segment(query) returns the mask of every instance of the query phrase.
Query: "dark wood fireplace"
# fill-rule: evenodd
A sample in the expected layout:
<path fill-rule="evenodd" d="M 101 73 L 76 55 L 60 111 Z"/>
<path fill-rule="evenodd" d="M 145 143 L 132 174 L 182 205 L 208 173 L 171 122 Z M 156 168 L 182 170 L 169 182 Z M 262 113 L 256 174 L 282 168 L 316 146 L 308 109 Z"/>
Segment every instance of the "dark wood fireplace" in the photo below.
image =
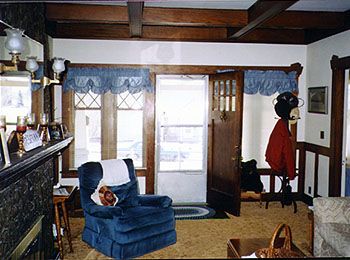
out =
<path fill-rule="evenodd" d="M 54 241 L 52 229 L 53 219 L 53 188 L 55 160 L 59 152 L 66 148 L 72 140 L 72 137 L 64 140 L 55 142 L 43 147 L 37 148 L 27 153 L 20 157 L 16 154 L 11 154 L 11 166 L 6 166 L 0 163 L 0 259 L 6 259 L 11 258 L 15 259 L 26 256 L 30 259 L 37 254 L 44 257 L 40 259 L 50 259 L 55 258 Z"/>
<path fill-rule="evenodd" d="M 26 260 L 35 259 L 44 259 L 44 251 L 42 233 L 42 221 L 44 216 L 40 216 L 38 220 L 35 222 L 33 226 L 14 250 L 10 256 L 11 259 L 28 259 Z"/>

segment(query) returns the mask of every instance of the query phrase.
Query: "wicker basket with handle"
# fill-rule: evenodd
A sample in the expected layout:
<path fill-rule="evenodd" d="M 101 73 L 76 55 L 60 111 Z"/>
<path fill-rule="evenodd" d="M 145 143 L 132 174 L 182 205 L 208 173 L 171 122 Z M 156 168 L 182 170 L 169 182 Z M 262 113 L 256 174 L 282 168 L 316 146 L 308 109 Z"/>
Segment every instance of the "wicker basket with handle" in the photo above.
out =
<path fill-rule="evenodd" d="M 276 228 L 274 232 L 268 248 L 266 248 L 258 249 L 255 253 L 255 255 L 259 258 L 290 258 L 297 257 L 295 258 L 301 257 L 299 254 L 291 249 L 292 241 L 291 231 L 290 227 L 286 224 L 279 224 Z M 275 242 L 278 237 L 283 229 L 284 229 L 285 233 L 285 238 L 283 246 L 279 248 L 275 248 Z"/>

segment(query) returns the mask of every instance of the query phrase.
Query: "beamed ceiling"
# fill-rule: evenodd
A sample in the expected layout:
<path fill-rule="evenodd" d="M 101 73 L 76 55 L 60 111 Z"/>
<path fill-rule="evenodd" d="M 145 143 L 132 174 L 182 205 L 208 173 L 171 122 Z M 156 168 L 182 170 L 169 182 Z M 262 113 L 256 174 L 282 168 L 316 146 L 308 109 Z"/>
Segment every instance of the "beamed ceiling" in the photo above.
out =
<path fill-rule="evenodd" d="M 200 4 L 216 1 L 198 1 L 187 1 L 187 3 L 196 2 L 199 6 L 188 8 L 180 8 L 182 5 L 159 7 L 160 5 L 148 5 L 152 2 L 120 1 L 79 3 L 59 3 L 46 1 L 45 5 L 46 11 L 46 32 L 54 38 L 91 39 L 151 40 L 174 41 L 223 42 L 262 43 L 300 44 L 308 44 L 346 30 L 350 29 L 350 1 L 344 0 L 342 11 L 330 8 L 326 10 L 318 8 L 323 11 L 312 11 L 296 10 L 292 8 L 299 1 L 260 0 L 256 1 L 248 0 L 252 3 L 244 9 L 231 9 L 227 8 L 217 9 L 201 8 Z M 319 3 L 319 8 L 324 3 L 333 4 L 330 0 L 307 0 Z M 243 1 L 235 0 L 227 3 L 243 3 Z M 300 0 L 303 4 L 311 3 L 304 0 Z M 333 0 L 333 3 L 340 3 L 339 0 Z M 348 2 L 344 9 L 344 1 Z"/>

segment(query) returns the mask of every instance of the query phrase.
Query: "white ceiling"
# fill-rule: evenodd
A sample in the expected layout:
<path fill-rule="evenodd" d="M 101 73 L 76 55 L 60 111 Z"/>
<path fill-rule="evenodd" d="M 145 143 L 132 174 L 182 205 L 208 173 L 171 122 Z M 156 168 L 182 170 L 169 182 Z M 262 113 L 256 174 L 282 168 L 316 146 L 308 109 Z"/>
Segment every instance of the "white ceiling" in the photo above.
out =
<path fill-rule="evenodd" d="M 235 9 L 246 10 L 256 2 L 256 0 L 175 0 L 177 1 L 169 0 L 144 0 L 146 6 L 158 7 L 179 8 L 197 8 L 220 9 Z M 329 11 L 342 12 L 350 10 L 350 0 L 300 0 L 287 10 L 304 11 Z M 126 5 L 126 0 L 115 0 L 113 1 L 70 1 L 73 2 L 88 3 L 93 4 Z M 67 1 L 55 1 L 63 3 Z M 137 2 L 139 0 L 133 0 Z"/>
<path fill-rule="evenodd" d="M 161 1 L 162 0 L 145 0 L 145 6 L 169 7 L 182 8 L 200 8 L 223 9 L 239 9 L 243 10 L 247 9 L 254 4 L 257 0 L 194 0 L 190 1 L 186 0 L 169 1 L 165 0 Z M 350 0 L 300 0 L 287 10 L 304 11 L 334 11 L 341 12 L 345 11 L 350 10 Z"/>
<path fill-rule="evenodd" d="M 169 0 L 144 0 L 146 7 L 157 7 L 180 8 L 196 8 L 219 9 L 235 9 L 246 10 L 256 2 L 256 0 L 175 0 L 177 1 Z M 350 10 L 350 0 L 300 0 L 286 10 L 303 11 L 327 11 L 342 12 Z M 74 1 L 70 0 L 66 1 L 48 0 L 44 1 L 36 0 L 20 0 L 18 1 L 0 1 L 0 3 L 41 2 L 67 3 L 92 4 L 115 5 L 126 5 L 127 0 L 117 0 L 101 1 L 97 0 L 91 1 L 82 1 L 78 0 Z M 129 0 L 137 2 L 141 0 Z"/>

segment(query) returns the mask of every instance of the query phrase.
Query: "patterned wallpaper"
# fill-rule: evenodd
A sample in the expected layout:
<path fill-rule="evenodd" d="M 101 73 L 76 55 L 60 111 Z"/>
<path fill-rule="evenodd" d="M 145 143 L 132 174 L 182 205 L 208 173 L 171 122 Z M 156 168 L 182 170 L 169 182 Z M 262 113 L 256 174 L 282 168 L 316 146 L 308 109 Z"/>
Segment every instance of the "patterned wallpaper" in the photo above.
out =
<path fill-rule="evenodd" d="M 45 7 L 44 3 L 17 3 L 11 4 L 7 3 L 5 4 L 0 4 L 0 20 L 1 20 L 14 27 L 19 28 L 25 30 L 25 34 L 43 44 L 45 43 L 45 39 L 46 35 L 45 30 Z"/>

